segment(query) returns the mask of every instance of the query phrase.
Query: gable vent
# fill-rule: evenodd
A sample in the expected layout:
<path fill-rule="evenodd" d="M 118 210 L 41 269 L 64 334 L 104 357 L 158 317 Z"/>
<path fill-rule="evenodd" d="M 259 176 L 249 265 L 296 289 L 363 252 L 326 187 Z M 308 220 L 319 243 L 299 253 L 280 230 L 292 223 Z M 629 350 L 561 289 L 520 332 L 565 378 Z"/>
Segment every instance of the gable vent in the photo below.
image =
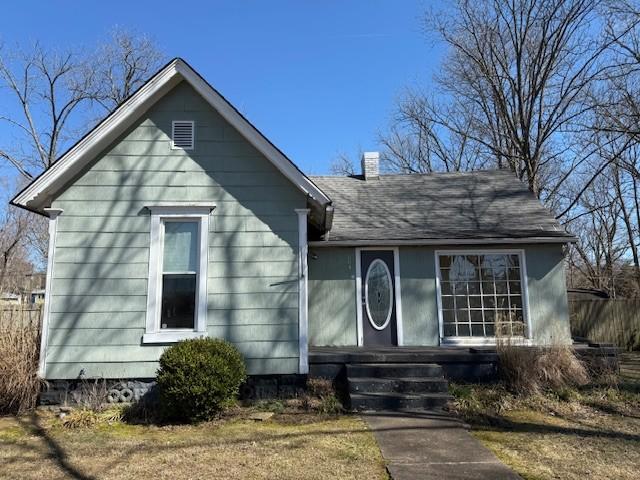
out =
<path fill-rule="evenodd" d="M 172 121 L 172 148 L 177 149 L 192 150 L 194 147 L 194 121 Z"/>

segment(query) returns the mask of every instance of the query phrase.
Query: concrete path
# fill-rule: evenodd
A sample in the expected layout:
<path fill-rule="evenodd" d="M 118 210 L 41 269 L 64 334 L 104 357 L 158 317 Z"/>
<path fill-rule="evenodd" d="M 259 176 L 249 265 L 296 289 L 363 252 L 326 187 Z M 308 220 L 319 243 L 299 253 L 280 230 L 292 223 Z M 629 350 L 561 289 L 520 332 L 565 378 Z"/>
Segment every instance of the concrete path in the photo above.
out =
<path fill-rule="evenodd" d="M 362 414 L 362 418 L 366 421 L 376 437 L 391 476 L 395 480 L 441 479 L 456 480 L 480 479 L 513 480 L 522 479 L 501 462 L 487 449 L 471 436 L 462 422 L 444 413 L 430 412 L 374 412 Z"/>

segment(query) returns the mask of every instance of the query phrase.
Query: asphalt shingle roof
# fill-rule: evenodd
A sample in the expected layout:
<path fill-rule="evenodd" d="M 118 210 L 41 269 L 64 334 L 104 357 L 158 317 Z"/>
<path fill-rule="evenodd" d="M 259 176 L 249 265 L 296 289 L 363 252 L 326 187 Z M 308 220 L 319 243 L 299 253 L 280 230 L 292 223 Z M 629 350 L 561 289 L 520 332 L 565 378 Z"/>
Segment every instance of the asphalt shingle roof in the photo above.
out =
<path fill-rule="evenodd" d="M 332 199 L 334 208 L 334 218 L 329 240 L 334 241 L 399 240 L 482 239 L 493 238 L 520 239 L 536 237 L 572 238 L 559 224 L 548 210 L 509 171 L 480 171 L 460 173 L 441 173 L 417 175 L 383 175 L 376 179 L 365 180 L 360 176 L 311 176 L 312 181 Z"/>

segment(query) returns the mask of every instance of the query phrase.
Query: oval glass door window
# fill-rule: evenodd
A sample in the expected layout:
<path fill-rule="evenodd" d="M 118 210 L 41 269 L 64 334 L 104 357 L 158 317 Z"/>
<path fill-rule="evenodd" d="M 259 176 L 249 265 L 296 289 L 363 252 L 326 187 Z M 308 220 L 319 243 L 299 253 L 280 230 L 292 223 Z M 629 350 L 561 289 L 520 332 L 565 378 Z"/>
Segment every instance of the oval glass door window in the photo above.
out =
<path fill-rule="evenodd" d="M 370 322 L 373 327 L 378 330 L 383 330 L 388 324 L 391 318 L 393 306 L 392 283 L 392 278 L 387 264 L 382 259 L 375 259 L 369 266 L 365 279 L 365 302 L 367 314 Z"/>

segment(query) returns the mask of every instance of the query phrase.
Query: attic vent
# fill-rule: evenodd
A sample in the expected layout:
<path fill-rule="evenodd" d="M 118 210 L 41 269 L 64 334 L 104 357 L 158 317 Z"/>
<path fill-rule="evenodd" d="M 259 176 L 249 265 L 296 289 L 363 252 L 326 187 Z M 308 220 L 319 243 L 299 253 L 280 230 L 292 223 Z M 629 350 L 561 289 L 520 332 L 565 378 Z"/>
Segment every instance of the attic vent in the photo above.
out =
<path fill-rule="evenodd" d="M 172 121 L 172 148 L 177 149 L 192 150 L 194 147 L 194 121 Z"/>

